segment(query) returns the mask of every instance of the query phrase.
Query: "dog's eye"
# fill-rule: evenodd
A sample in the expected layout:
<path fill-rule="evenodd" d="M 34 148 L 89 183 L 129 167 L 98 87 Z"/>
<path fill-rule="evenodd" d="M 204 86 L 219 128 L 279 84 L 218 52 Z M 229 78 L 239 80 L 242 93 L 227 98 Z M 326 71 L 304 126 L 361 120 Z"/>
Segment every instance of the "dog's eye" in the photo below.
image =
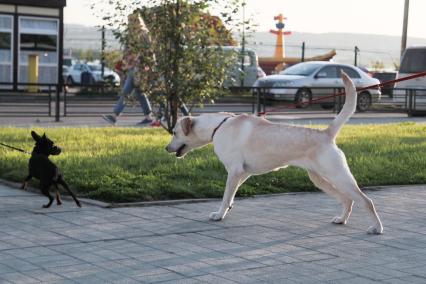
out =
<path fill-rule="evenodd" d="M 176 131 L 173 131 L 173 135 L 176 136 Z"/>

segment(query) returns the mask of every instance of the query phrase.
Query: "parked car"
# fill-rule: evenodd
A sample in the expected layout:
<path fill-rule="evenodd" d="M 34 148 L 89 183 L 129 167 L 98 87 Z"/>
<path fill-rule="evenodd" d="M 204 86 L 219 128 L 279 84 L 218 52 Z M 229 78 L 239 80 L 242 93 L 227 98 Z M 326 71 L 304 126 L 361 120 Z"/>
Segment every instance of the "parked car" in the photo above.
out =
<path fill-rule="evenodd" d="M 73 58 L 69 56 L 64 56 L 63 59 L 63 65 L 67 66 L 68 67 L 69 67 L 76 63 L 76 60 Z"/>
<path fill-rule="evenodd" d="M 258 57 L 255 51 L 251 49 L 247 48 L 244 49 L 244 55 L 241 55 L 242 51 L 241 47 L 230 46 L 226 46 L 221 48 L 226 52 L 235 52 L 235 64 L 230 68 L 228 76 L 223 86 L 227 88 L 238 87 L 252 87 L 256 80 L 266 76 L 265 72 L 262 69 L 259 65 L 258 61 Z"/>
<path fill-rule="evenodd" d="M 417 73 L 426 71 L 426 46 L 419 46 L 415 47 L 408 47 L 403 54 L 401 58 L 401 62 L 399 70 L 397 74 L 397 79 L 405 77 Z M 415 79 L 399 82 L 395 84 L 394 97 L 394 102 L 404 102 L 405 100 L 406 89 L 419 89 L 416 91 L 416 95 L 421 96 L 417 100 L 417 102 L 421 101 L 424 102 L 426 94 L 426 77 L 421 77 Z"/>
<path fill-rule="evenodd" d="M 372 73 L 372 77 L 378 79 L 381 83 L 389 81 L 395 80 L 397 73 L 396 71 L 389 71 L 385 72 L 374 72 Z M 386 95 L 391 98 L 393 97 L 393 91 L 395 83 L 391 83 L 393 84 L 389 84 L 382 87 L 381 88 L 382 95 Z"/>
<path fill-rule="evenodd" d="M 256 87 L 266 88 L 266 94 L 267 98 L 277 100 L 290 100 L 295 102 L 297 107 L 302 108 L 307 107 L 309 102 L 322 96 L 328 96 L 334 94 L 337 88 L 343 88 L 343 82 L 340 76 L 342 70 L 346 72 L 353 80 L 357 88 L 362 88 L 371 85 L 379 84 L 380 81 L 371 77 L 355 66 L 322 61 L 313 61 L 309 62 L 303 62 L 292 66 L 275 75 L 271 75 L 258 79 L 254 85 Z M 368 110 L 373 102 L 377 102 L 380 99 L 381 93 L 379 88 L 372 88 L 358 94 L 358 102 L 357 107 L 358 111 L 364 111 Z M 322 108 L 332 108 L 334 100 L 330 98 L 320 102 Z"/>
<path fill-rule="evenodd" d="M 64 65 L 62 67 L 62 72 L 63 82 L 66 82 L 67 80 L 67 78 L 69 74 L 69 70 L 70 68 L 68 66 Z"/>
<path fill-rule="evenodd" d="M 71 66 L 68 71 L 67 77 L 65 82 L 69 85 L 76 84 L 80 84 L 82 79 L 82 75 L 85 73 L 90 75 L 87 80 L 91 83 L 96 83 L 108 81 L 118 86 L 120 83 L 120 78 L 118 74 L 108 68 L 104 67 L 104 76 L 102 77 L 102 69 L 101 65 L 97 64 L 84 64 L 78 63 Z"/>

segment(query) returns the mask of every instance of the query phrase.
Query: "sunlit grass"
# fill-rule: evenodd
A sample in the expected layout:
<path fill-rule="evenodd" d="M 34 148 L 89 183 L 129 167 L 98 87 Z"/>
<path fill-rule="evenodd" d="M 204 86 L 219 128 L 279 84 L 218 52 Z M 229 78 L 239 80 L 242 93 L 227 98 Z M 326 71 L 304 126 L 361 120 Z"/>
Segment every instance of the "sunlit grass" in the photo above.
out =
<path fill-rule="evenodd" d="M 62 170 L 67 181 L 79 195 L 101 200 L 119 202 L 189 198 L 220 197 L 225 189 L 226 171 L 213 152 L 211 146 L 191 153 L 184 159 L 177 159 L 163 150 L 171 137 L 162 129 L 116 128 L 51 128 L 46 130 L 48 136 L 64 149 L 63 154 L 51 158 Z M 360 186 L 426 183 L 426 125 L 410 123 L 382 125 L 345 126 L 338 138 L 338 143 L 346 155 L 349 164 Z M 315 190 L 304 171 L 296 168 L 289 168 L 284 170 L 250 178 L 240 189 L 239 195 L 246 196 L 257 194 Z M 28 155 L 0 147 L 0 178 L 21 182 L 27 172 Z M 30 151 L 34 145 L 29 129 L 7 128 L 0 128 L 0 141 Z M 34 129 L 43 134 L 43 129 Z"/>

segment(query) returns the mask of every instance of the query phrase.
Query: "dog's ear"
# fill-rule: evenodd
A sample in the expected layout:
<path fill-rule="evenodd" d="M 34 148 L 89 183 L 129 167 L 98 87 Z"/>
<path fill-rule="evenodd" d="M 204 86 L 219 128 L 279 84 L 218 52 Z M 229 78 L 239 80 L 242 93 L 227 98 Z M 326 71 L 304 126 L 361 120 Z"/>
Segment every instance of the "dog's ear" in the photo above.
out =
<path fill-rule="evenodd" d="M 41 138 L 35 131 L 31 131 L 31 134 L 33 138 L 36 142 L 40 140 Z"/>
<path fill-rule="evenodd" d="M 182 119 L 181 124 L 182 129 L 185 136 L 187 136 L 190 132 L 193 126 L 193 122 L 191 118 L 190 117 L 186 117 Z"/>
<path fill-rule="evenodd" d="M 42 137 L 42 139 L 46 139 L 46 134 L 44 133 Z"/>

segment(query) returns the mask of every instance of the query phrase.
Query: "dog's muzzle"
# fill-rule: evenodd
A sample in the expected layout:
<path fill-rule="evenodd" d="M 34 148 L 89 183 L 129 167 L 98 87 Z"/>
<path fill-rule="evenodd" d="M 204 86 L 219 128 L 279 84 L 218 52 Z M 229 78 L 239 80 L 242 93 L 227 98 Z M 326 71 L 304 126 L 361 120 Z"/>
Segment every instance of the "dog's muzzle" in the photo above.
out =
<path fill-rule="evenodd" d="M 179 147 L 176 151 L 176 157 L 181 157 L 182 155 L 182 153 L 184 149 L 186 146 L 186 144 L 183 144 L 183 145 Z"/>
<path fill-rule="evenodd" d="M 61 152 L 61 148 L 56 146 L 55 146 L 52 148 L 51 155 L 59 155 Z"/>

